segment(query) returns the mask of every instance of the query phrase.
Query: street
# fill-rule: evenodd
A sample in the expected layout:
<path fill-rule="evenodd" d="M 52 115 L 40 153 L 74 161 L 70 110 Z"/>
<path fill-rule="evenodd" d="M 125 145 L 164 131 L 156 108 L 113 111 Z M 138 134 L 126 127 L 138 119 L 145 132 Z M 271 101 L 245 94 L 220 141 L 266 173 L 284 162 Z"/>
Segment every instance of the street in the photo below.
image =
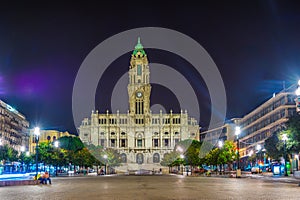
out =
<path fill-rule="evenodd" d="M 300 189 L 296 183 L 288 183 L 268 181 L 259 179 L 245 178 L 238 179 L 234 178 L 202 177 L 189 177 L 173 175 L 168 175 L 164 176 L 106 176 L 66 177 L 52 178 L 52 185 L 32 185 L 0 187 L 0 199 L 6 200 L 29 199 L 107 199 L 186 199 L 299 199 L 299 193 Z"/>

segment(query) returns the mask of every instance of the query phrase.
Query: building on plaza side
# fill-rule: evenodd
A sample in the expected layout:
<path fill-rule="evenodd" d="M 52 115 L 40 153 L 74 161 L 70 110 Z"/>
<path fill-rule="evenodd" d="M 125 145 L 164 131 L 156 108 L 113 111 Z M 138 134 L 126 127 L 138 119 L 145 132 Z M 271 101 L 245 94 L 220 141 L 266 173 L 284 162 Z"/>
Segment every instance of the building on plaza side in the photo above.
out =
<path fill-rule="evenodd" d="M 241 162 L 241 167 L 247 167 L 249 163 L 246 159 L 254 153 L 257 153 L 261 163 L 268 163 L 268 159 L 265 153 L 264 144 L 265 140 L 269 137 L 274 133 L 286 129 L 286 123 L 290 117 L 296 114 L 295 98 L 296 98 L 295 92 L 293 91 L 284 90 L 266 101 L 247 114 L 241 118 L 235 118 L 228 122 L 216 128 L 210 130 L 204 131 L 200 133 L 200 141 L 206 141 L 216 145 L 219 140 L 231 140 L 237 143 L 237 137 L 235 134 L 235 127 L 239 126 L 241 131 L 239 137 L 239 150 Z M 257 146 L 260 145 L 261 149 L 258 153 Z"/>
<path fill-rule="evenodd" d="M 290 117 L 296 114 L 295 98 L 296 97 L 294 92 L 282 91 L 266 101 L 260 105 L 252 111 L 243 117 L 238 121 L 237 125 L 241 127 L 240 142 L 240 154 L 242 158 L 247 157 L 253 153 L 253 152 L 257 152 L 257 146 L 260 145 L 263 152 L 259 152 L 264 154 L 264 141 L 274 133 L 286 129 L 286 123 Z M 262 158 L 266 163 L 266 157 L 262 154 Z"/>
<path fill-rule="evenodd" d="M 61 132 L 56 130 L 40 130 L 39 141 L 39 143 L 44 142 L 53 142 L 58 139 L 65 136 L 75 136 L 66 131 L 65 132 Z M 28 149 L 31 154 L 35 153 L 36 149 L 36 137 L 34 133 L 34 129 L 30 129 L 29 132 L 29 147 Z"/>
<path fill-rule="evenodd" d="M 19 152 L 21 152 L 21 147 L 23 146 L 28 148 L 28 134 L 29 122 L 27 121 L 25 116 L 8 104 L 0 100 L 0 145 L 7 145 L 13 148 Z"/>
<path fill-rule="evenodd" d="M 150 109 L 150 97 L 151 93 L 150 74 L 150 68 L 148 62 L 147 56 L 139 39 L 131 57 L 128 75 L 129 75 L 129 82 L 127 87 L 129 99 L 129 111 L 126 113 L 119 113 L 111 114 L 107 111 L 106 113 L 100 113 L 92 111 L 90 118 L 84 118 L 79 128 L 79 137 L 85 143 L 103 146 L 104 147 L 117 149 L 121 155 L 123 164 L 128 169 L 136 169 L 140 167 L 151 169 L 160 167 L 160 162 L 165 153 L 172 151 L 177 143 L 182 140 L 189 139 L 199 140 L 199 126 L 196 119 L 189 117 L 187 111 L 182 111 L 179 113 L 173 113 L 171 110 L 170 113 L 152 113 Z"/>

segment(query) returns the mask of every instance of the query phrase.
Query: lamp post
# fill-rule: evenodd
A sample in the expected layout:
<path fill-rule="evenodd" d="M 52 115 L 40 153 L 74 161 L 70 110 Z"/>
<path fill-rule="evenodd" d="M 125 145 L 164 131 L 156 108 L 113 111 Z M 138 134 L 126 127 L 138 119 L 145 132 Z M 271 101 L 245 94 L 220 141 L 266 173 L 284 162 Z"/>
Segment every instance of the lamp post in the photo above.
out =
<path fill-rule="evenodd" d="M 260 173 L 260 164 L 259 164 L 261 160 L 261 155 L 260 151 L 262 147 L 261 146 L 259 143 L 256 147 L 257 150 L 259 155 L 258 165 L 259 169 L 258 173 Z"/>
<path fill-rule="evenodd" d="M 58 141 L 54 141 L 54 147 L 57 148 L 59 147 L 59 142 Z M 57 171 L 58 167 L 58 165 L 56 162 L 56 170 L 55 171 L 57 177 L 58 175 L 58 169 Z M 59 154 L 58 153 L 58 155 L 59 155 Z"/>
<path fill-rule="evenodd" d="M 282 137 L 283 142 L 284 140 L 284 153 L 285 167 L 284 165 L 285 171 L 285 176 L 288 176 L 287 169 L 287 165 L 286 150 L 286 142 L 288 139 L 287 134 L 283 134 Z"/>
<path fill-rule="evenodd" d="M 25 146 L 21 146 L 20 150 L 21 152 L 21 158 L 22 160 L 21 159 L 22 172 L 24 171 L 24 158 Z"/>
<path fill-rule="evenodd" d="M 237 163 L 236 178 L 237 178 L 241 176 L 240 163 L 239 147 L 239 135 L 241 132 L 240 128 L 241 127 L 237 126 L 235 128 L 235 134 L 237 138 Z"/>
<path fill-rule="evenodd" d="M 40 129 L 39 127 L 35 127 L 34 131 L 36 144 L 36 178 L 37 180 L 38 172 L 38 145 L 39 141 Z"/>
<path fill-rule="evenodd" d="M 107 175 L 107 157 L 106 153 L 103 157 L 105 160 L 105 175 Z"/>
<path fill-rule="evenodd" d="M 183 158 L 184 160 L 185 155 L 184 157 L 183 152 L 184 151 L 182 147 L 181 146 L 177 146 L 176 150 L 180 152 L 180 156 L 181 162 Z M 179 169 L 182 173 L 183 176 L 183 165 L 184 164 L 180 163 Z"/>
<path fill-rule="evenodd" d="M 182 175 L 183 175 L 183 163 L 181 162 L 180 170 Z M 181 160 L 182 161 L 185 157 L 182 153 L 180 156 Z"/>
<path fill-rule="evenodd" d="M 221 149 L 223 146 L 223 142 L 224 141 L 220 140 L 219 139 L 218 144 L 219 149 Z M 222 168 L 222 164 L 220 163 L 219 169 L 220 167 L 220 172 L 219 172 L 221 175 Z"/>

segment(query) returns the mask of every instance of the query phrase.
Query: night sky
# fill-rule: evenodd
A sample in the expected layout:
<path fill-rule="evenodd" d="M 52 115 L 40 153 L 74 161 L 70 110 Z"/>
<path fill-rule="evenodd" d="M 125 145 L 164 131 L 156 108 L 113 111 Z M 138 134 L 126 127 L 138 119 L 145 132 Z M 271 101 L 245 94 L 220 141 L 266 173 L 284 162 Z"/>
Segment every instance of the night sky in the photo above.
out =
<path fill-rule="evenodd" d="M 179 5 L 172 3 L 168 5 L 155 4 L 148 1 L 142 1 L 138 4 L 119 5 L 115 2 L 111 5 L 91 3 L 73 3 L 34 4 L 27 1 L 24 3 L 1 3 L 0 10 L 0 99 L 11 105 L 25 115 L 30 123 L 31 127 L 38 125 L 43 129 L 56 129 L 64 131 L 76 132 L 72 116 L 72 91 L 75 78 L 80 65 L 91 50 L 103 41 L 113 35 L 126 30 L 141 27 L 162 27 L 172 29 L 186 34 L 203 46 L 210 55 L 218 67 L 224 81 L 227 95 L 227 119 L 243 116 L 264 101 L 283 88 L 283 80 L 287 88 L 298 81 L 300 74 L 300 4 L 292 1 L 242 1 L 238 2 L 226 1 L 204 3 L 200 6 L 186 3 Z M 200 75 L 194 73 L 189 63 L 175 55 L 157 50 L 147 49 L 148 61 L 164 63 L 175 68 L 181 68 L 184 76 L 188 78 L 196 93 L 201 106 L 201 126 L 206 128 L 210 114 L 210 102 L 207 89 Z M 103 85 L 110 86 L 105 89 L 98 88 L 96 98 L 96 104 L 101 113 L 109 107 L 110 90 L 122 74 L 127 71 L 129 64 L 130 52 L 115 61 L 108 69 L 106 73 L 109 78 L 100 80 L 99 86 Z M 151 101 L 176 107 L 176 100 L 166 103 L 159 99 L 160 92 L 167 91 L 172 98 L 172 93 L 166 88 L 158 86 L 153 86 Z"/>

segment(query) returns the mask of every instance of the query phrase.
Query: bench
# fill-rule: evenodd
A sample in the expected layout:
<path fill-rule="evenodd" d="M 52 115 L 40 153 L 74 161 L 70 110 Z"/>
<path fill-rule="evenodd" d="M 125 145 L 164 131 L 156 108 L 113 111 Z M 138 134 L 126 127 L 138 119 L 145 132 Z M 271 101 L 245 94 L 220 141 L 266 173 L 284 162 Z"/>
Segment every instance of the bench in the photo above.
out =
<path fill-rule="evenodd" d="M 293 175 L 295 177 L 293 178 L 300 179 L 300 171 L 294 171 Z M 299 185 L 300 187 L 300 182 Z"/>
<path fill-rule="evenodd" d="M 9 186 L 25 185 L 38 185 L 39 183 L 39 181 L 37 180 L 7 180 L 5 181 L 0 181 L 0 187 Z"/>

